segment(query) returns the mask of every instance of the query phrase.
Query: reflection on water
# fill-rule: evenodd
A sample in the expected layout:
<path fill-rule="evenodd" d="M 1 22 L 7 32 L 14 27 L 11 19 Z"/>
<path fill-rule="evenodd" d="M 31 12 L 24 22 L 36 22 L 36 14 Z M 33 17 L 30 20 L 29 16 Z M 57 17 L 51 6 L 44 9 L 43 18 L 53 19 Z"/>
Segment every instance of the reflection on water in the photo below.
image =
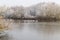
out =
<path fill-rule="evenodd" d="M 15 23 L 10 24 L 10 27 L 14 27 L 13 28 L 11 31 L 10 29 L 6 36 L 1 37 L 0 40 L 60 40 L 60 23 L 56 22 L 43 22 L 37 23 L 39 22 L 35 23 L 22 23 L 18 24 L 18 23 L 13 24 Z"/>

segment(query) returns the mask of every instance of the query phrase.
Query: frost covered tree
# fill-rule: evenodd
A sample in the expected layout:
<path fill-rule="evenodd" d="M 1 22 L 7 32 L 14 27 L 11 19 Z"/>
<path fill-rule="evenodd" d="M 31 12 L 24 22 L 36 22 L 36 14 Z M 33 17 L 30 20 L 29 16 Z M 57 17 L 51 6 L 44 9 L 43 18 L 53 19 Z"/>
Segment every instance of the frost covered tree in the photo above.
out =
<path fill-rule="evenodd" d="M 44 5 L 41 5 L 37 7 L 37 15 L 39 16 L 46 17 L 50 17 L 54 18 L 54 17 L 58 19 L 60 18 L 60 5 L 59 5 L 55 3 L 44 3 Z"/>

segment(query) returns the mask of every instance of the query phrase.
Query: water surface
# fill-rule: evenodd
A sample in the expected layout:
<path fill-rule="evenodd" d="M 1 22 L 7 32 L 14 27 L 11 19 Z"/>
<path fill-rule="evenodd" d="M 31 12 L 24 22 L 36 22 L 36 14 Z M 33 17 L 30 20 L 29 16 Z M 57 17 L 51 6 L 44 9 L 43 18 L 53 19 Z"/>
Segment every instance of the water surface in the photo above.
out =
<path fill-rule="evenodd" d="M 12 30 L 8 30 L 10 31 L 4 36 L 0 37 L 0 40 L 60 40 L 60 22 L 38 22 L 34 23 L 13 23 L 9 25 L 9 26 L 14 28 Z"/>

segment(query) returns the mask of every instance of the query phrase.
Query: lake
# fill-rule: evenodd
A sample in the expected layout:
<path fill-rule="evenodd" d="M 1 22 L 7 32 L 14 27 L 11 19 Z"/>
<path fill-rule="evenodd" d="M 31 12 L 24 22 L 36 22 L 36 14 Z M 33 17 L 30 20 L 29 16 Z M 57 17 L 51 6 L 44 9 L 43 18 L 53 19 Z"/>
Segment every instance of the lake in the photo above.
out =
<path fill-rule="evenodd" d="M 30 23 L 32 22 L 24 23 L 20 23 L 16 22 L 18 23 L 11 22 L 11 24 L 9 25 L 12 29 L 7 31 L 9 32 L 5 35 L 1 37 L 0 36 L 0 40 L 60 40 L 60 22 L 38 22 Z"/>

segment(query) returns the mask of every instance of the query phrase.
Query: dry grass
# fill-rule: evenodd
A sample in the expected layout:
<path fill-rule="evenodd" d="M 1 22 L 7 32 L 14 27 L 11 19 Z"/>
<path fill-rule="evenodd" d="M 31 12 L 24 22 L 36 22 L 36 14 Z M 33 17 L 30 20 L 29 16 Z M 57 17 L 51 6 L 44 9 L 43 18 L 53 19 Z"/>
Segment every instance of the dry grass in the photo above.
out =
<path fill-rule="evenodd" d="M 8 28 L 9 27 L 5 26 L 5 21 L 4 23 L 3 17 L 0 17 L 0 31 L 2 31 Z"/>

